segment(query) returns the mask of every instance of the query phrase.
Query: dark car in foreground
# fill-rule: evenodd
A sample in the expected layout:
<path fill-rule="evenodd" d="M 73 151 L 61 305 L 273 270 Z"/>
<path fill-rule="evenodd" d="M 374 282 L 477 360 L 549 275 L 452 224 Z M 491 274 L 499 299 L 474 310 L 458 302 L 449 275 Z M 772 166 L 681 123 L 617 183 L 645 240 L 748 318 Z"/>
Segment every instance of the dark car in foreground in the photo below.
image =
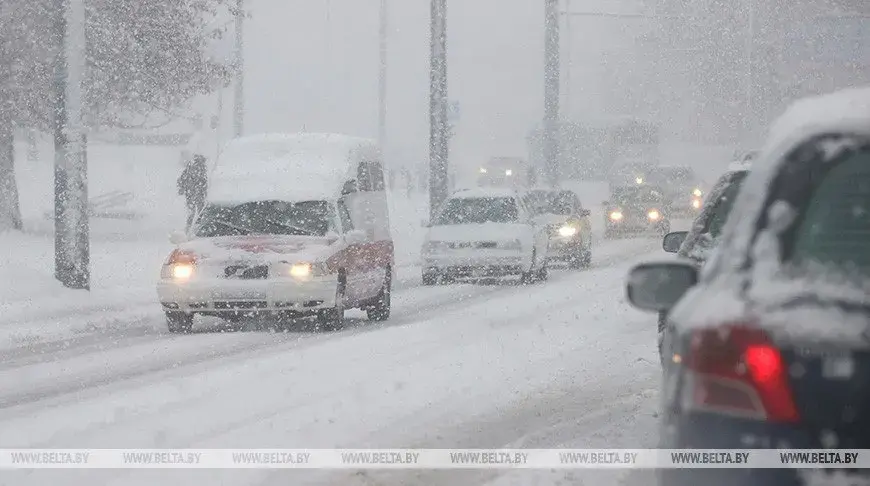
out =
<path fill-rule="evenodd" d="M 689 259 L 697 264 L 700 268 L 717 245 L 723 228 L 727 220 L 741 187 L 749 172 L 749 165 L 740 163 L 731 165 L 715 184 L 699 215 L 695 218 L 689 231 L 681 231 L 669 233 L 663 240 L 663 247 L 664 251 Z M 660 355 L 663 360 L 670 357 L 669 353 L 670 333 L 666 325 L 667 311 L 659 312 L 658 341 Z"/>
<path fill-rule="evenodd" d="M 611 238 L 634 234 L 656 234 L 663 235 L 669 232 L 670 228 L 671 201 L 660 188 L 651 185 L 639 184 L 640 185 L 615 187 L 611 191 L 611 199 L 602 203 L 605 208 L 605 238 Z"/>
<path fill-rule="evenodd" d="M 673 330 L 673 352 L 664 369 L 660 439 L 662 448 L 715 449 L 769 448 L 818 449 L 870 449 L 870 192 L 870 89 L 854 90 L 800 102 L 773 128 L 770 142 L 756 160 L 723 231 L 720 244 L 700 273 L 695 262 L 676 261 L 643 263 L 632 270 L 627 283 L 627 299 L 640 309 L 668 312 L 668 324 Z M 672 469 L 659 471 L 660 486 L 766 486 L 801 485 L 807 470 L 785 469 Z"/>

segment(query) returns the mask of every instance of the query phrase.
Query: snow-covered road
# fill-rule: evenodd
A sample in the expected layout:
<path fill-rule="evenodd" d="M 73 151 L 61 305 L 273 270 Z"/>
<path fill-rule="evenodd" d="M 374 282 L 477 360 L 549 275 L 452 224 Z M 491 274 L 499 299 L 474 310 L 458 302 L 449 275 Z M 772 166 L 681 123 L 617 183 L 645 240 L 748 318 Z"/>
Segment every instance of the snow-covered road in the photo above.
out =
<path fill-rule="evenodd" d="M 198 333 L 181 337 L 148 331 L 161 325 L 160 311 L 141 318 L 126 334 L 121 324 L 111 333 L 88 334 L 66 342 L 29 345 L 8 351 L 0 361 L 0 448 L 85 448 L 144 447 L 201 448 L 462 447 L 646 447 L 653 444 L 658 375 L 654 317 L 629 309 L 623 298 L 624 277 L 631 263 L 660 254 L 660 240 L 636 239 L 603 243 L 596 248 L 594 268 L 584 271 L 553 270 L 550 281 L 533 287 L 504 284 L 421 287 L 418 279 L 403 279 L 394 294 L 392 319 L 382 325 L 371 325 L 357 313 L 349 328 L 339 333 L 276 332 Z M 625 472 L 394 471 L 390 472 L 225 470 L 217 471 L 40 471 L 4 473 L 0 479 L 7 484 L 87 484 L 91 485 L 186 484 L 279 485 L 296 484 L 386 485 L 415 484 L 618 484 Z"/>

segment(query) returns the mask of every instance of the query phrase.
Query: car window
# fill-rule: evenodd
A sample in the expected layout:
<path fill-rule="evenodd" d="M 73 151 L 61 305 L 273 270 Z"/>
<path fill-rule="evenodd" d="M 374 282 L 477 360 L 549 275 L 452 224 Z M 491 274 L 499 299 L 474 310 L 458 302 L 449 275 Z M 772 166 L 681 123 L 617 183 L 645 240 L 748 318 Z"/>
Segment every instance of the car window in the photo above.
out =
<path fill-rule="evenodd" d="M 747 173 L 743 172 L 735 175 L 719 197 L 718 197 L 712 212 L 711 217 L 704 232 L 709 233 L 711 237 L 716 238 L 720 236 L 738 194 L 741 186 L 746 177 Z"/>
<path fill-rule="evenodd" d="M 480 197 L 478 198 L 456 198 L 450 199 L 446 202 L 435 223 L 437 225 L 477 224 L 490 222 L 503 223 L 519 221 L 520 210 L 517 200 L 511 197 Z"/>
<path fill-rule="evenodd" d="M 817 262 L 850 269 L 857 269 L 866 275 L 870 275 L 870 152 L 866 149 L 852 154 L 825 174 L 822 182 L 817 186 L 810 199 L 802 220 L 796 229 L 791 257 L 794 262 Z"/>

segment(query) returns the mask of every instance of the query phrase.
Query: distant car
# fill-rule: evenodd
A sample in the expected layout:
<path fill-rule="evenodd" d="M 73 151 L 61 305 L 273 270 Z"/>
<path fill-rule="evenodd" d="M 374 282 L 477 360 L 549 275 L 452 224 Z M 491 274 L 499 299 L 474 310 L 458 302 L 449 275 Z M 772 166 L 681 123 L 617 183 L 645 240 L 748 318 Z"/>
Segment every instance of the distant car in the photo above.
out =
<path fill-rule="evenodd" d="M 548 279 L 548 226 L 543 218 L 534 216 L 519 193 L 509 189 L 495 188 L 460 190 L 446 200 L 435 219 L 430 224 L 421 253 L 423 261 L 422 278 L 424 285 L 435 285 L 441 282 L 450 282 L 458 278 L 471 278 L 520 276 L 524 284 Z"/>
<path fill-rule="evenodd" d="M 653 185 L 662 188 L 665 194 L 672 202 L 672 217 L 695 217 L 701 209 L 704 195 L 703 184 L 692 168 L 687 166 L 659 166 L 651 170 L 648 176 L 648 182 Z"/>
<path fill-rule="evenodd" d="M 480 167 L 478 171 L 478 186 L 483 187 L 499 187 L 512 188 L 518 190 L 524 190 L 530 187 L 533 183 L 534 174 L 526 160 L 520 157 L 493 157 Z"/>
<path fill-rule="evenodd" d="M 673 330 L 673 349 L 664 369 L 660 438 L 663 449 L 867 449 L 870 443 L 870 356 L 868 291 L 870 280 L 870 89 L 850 90 L 797 102 L 770 130 L 771 137 L 754 163 L 722 232 L 719 245 L 699 273 L 696 263 L 681 260 L 640 264 L 630 271 L 626 289 L 628 300 L 639 309 L 668 312 L 668 324 Z M 824 484 L 806 480 L 812 464 L 802 468 L 754 469 L 670 469 L 658 471 L 661 486 L 750 486 Z M 836 484 L 868 484 L 868 472 L 843 463 L 842 469 L 825 471 L 838 474 Z"/>
<path fill-rule="evenodd" d="M 531 190 L 526 196 L 527 204 L 537 215 L 546 218 L 548 224 L 549 240 L 549 260 L 567 263 L 570 268 L 574 269 L 588 267 L 592 260 L 592 232 L 590 218 L 591 212 L 584 208 L 576 193 L 570 190 L 544 190 Z"/>
<path fill-rule="evenodd" d="M 611 192 L 611 199 L 603 203 L 605 210 L 605 238 L 612 238 L 629 234 L 647 234 L 651 233 L 663 235 L 670 231 L 670 203 L 661 189 L 645 184 L 633 186 L 614 187 Z"/>
<path fill-rule="evenodd" d="M 663 248 L 665 252 L 675 253 L 679 256 L 695 262 L 700 268 L 717 245 L 723 229 L 743 182 L 749 174 L 750 165 L 746 164 L 733 164 L 720 178 L 711 190 L 707 201 L 688 232 L 684 231 L 670 233 L 663 239 Z M 658 341 L 660 354 L 663 360 L 670 357 L 669 333 L 666 325 L 667 313 L 663 311 L 659 313 Z"/>
<path fill-rule="evenodd" d="M 346 309 L 363 308 L 371 320 L 382 321 L 390 317 L 393 251 L 380 150 L 374 141 L 330 134 L 266 134 L 237 138 L 224 149 L 210 178 L 209 200 L 190 234 L 174 234 L 172 240 L 177 245 L 162 266 L 157 292 L 171 333 L 191 331 L 195 315 L 216 316 L 233 322 L 245 316 L 316 317 L 324 330 L 342 328 Z"/>

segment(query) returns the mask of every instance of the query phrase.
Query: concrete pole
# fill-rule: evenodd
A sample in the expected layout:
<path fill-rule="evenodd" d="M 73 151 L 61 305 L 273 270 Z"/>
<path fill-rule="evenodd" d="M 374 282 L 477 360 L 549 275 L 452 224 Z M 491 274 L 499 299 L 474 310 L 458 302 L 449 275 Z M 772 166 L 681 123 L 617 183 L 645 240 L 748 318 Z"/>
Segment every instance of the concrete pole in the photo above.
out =
<path fill-rule="evenodd" d="M 379 101 L 378 124 L 378 137 L 382 150 L 385 150 L 386 136 L 387 98 L 387 81 L 388 51 L 387 47 L 388 27 L 388 0 L 380 0 L 379 44 L 380 65 L 379 66 L 379 84 L 378 91 Z"/>
<path fill-rule="evenodd" d="M 238 137 L 242 136 L 244 129 L 245 102 L 244 95 L 244 20 L 245 16 L 244 5 L 244 0 L 237 0 L 237 7 L 238 11 L 235 20 L 235 51 L 234 68 L 235 72 L 234 95 L 234 105 L 233 128 L 234 137 Z"/>
<path fill-rule="evenodd" d="M 85 66 L 85 28 L 86 14 L 84 0 L 55 0 L 54 34 L 60 43 L 54 66 L 54 130 L 55 152 L 54 168 L 55 180 L 55 278 L 68 288 L 90 290 L 89 257 L 89 220 L 86 145 L 82 86 Z"/>
<path fill-rule="evenodd" d="M 430 190 L 430 217 L 434 220 L 441 205 L 448 196 L 449 128 L 447 117 L 447 28 L 446 24 L 447 6 L 446 0 L 431 0 L 430 102 L 430 178 L 429 182 Z"/>
<path fill-rule="evenodd" d="M 559 139 L 558 135 L 559 127 L 560 70 L 559 15 L 558 0 L 545 0 L 545 61 L 544 84 L 544 143 L 543 150 L 546 178 L 547 182 L 554 187 L 558 185 L 560 175 L 559 166 Z"/>

